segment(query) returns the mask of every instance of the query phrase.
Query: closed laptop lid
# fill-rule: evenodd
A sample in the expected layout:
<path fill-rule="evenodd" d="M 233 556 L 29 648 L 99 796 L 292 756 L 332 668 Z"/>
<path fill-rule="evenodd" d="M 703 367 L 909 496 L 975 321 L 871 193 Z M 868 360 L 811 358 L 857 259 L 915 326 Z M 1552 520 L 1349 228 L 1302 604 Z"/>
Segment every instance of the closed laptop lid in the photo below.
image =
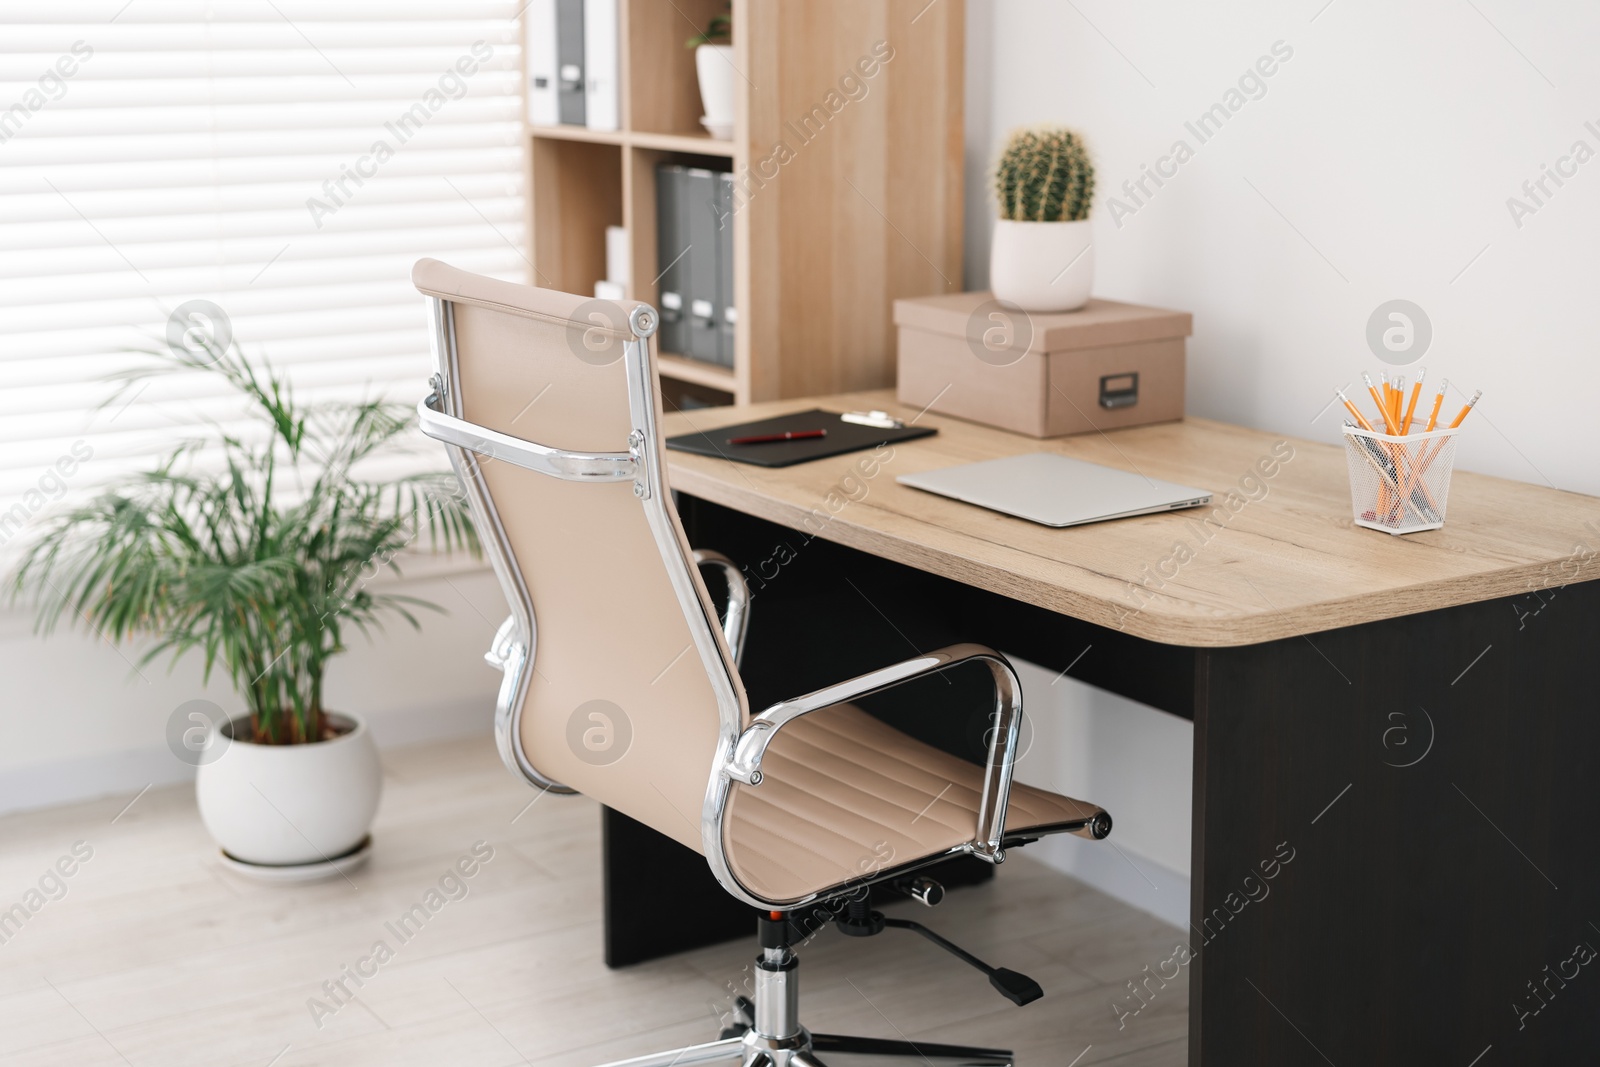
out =
<path fill-rule="evenodd" d="M 1211 501 L 1211 492 L 1055 454 L 1038 452 L 897 477 L 899 483 L 1050 526 L 1060 527 L 1201 505 Z"/>

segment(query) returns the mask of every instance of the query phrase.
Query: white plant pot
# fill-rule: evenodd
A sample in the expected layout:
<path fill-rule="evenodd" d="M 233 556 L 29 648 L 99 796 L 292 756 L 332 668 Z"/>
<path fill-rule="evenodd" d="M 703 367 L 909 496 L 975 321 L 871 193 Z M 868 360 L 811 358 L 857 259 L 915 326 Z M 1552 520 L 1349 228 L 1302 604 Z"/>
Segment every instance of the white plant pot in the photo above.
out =
<path fill-rule="evenodd" d="M 197 799 L 203 824 L 228 856 L 248 864 L 283 866 L 327 863 L 357 848 L 366 837 L 378 807 L 382 783 L 378 753 L 367 725 L 357 716 L 328 713 L 335 725 L 352 727 L 331 740 L 305 744 L 263 745 L 240 739 L 248 733 L 248 716 L 231 721 L 225 730 L 234 737 L 220 757 L 197 767 Z"/>
<path fill-rule="evenodd" d="M 702 123 L 709 129 L 726 129 L 730 136 L 735 119 L 735 71 L 733 63 L 733 46 L 717 44 L 702 44 L 696 47 L 695 58 L 699 86 L 704 112 Z"/>
<path fill-rule="evenodd" d="M 1043 222 L 998 219 L 995 226 L 991 248 L 990 286 L 995 298 L 1031 312 L 1059 312 L 1079 309 L 1087 303 L 1093 283 L 1094 255 L 1090 220 Z"/>

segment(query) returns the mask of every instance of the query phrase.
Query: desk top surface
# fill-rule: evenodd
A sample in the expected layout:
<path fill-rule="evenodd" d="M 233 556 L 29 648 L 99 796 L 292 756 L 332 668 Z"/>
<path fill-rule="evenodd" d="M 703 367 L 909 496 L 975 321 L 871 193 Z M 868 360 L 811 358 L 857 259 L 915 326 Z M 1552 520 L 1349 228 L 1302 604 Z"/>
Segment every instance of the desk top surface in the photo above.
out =
<path fill-rule="evenodd" d="M 1600 578 L 1600 499 L 1457 470 L 1443 529 L 1398 537 L 1353 526 L 1344 449 L 1201 419 L 1041 440 L 898 405 L 889 390 L 672 413 L 663 426 L 669 436 L 812 407 L 836 411 L 884 409 L 940 430 L 936 436 L 894 445 L 891 453 L 860 452 L 773 470 L 668 450 L 672 488 L 835 542 L 1140 637 L 1171 644 L 1206 647 L 1250 644 Z M 1053 452 L 1213 491 L 1213 506 L 1060 529 L 1051 528 L 900 485 L 898 475 L 1039 450 Z"/>

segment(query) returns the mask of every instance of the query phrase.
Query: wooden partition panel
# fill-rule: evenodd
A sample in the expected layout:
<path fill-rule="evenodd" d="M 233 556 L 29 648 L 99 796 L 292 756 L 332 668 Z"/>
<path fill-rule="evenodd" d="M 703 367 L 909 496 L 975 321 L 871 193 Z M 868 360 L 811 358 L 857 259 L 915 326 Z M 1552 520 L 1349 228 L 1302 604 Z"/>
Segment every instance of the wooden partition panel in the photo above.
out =
<path fill-rule="evenodd" d="M 959 290 L 961 278 L 963 5 L 825 0 L 804 4 L 748 4 L 750 63 L 754 83 L 749 92 L 747 169 L 741 176 L 751 243 L 752 398 L 767 398 L 888 385 L 893 381 L 895 342 L 890 309 L 893 298 Z"/>

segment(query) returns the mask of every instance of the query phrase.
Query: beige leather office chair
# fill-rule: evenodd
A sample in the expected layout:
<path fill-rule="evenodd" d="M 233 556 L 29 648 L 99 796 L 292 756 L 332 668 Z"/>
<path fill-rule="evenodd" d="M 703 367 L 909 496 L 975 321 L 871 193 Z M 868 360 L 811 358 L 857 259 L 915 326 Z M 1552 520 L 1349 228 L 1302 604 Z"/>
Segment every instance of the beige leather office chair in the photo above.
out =
<path fill-rule="evenodd" d="M 727 1062 L 805 1067 L 862 1053 L 981 1065 L 1011 1064 L 1009 1052 L 810 1034 L 799 1022 L 792 916 L 830 914 L 847 934 L 873 934 L 887 925 L 914 928 L 986 972 L 997 989 L 1020 1004 L 1041 994 L 1026 977 L 985 965 L 917 925 L 871 911 L 863 887 L 887 880 L 904 884 L 913 871 L 948 857 L 969 853 L 999 864 L 1006 848 L 1053 832 L 1104 838 L 1111 819 L 1095 805 L 1011 782 L 1022 695 L 1013 669 L 999 653 L 973 644 L 947 647 L 752 713 L 737 669 L 749 599 L 737 567 L 714 554 L 692 553 L 671 502 L 659 430 L 659 388 L 653 356 L 657 313 L 647 305 L 600 301 L 479 277 L 429 259 L 414 267 L 413 281 L 428 300 L 437 372 L 419 412 L 424 432 L 446 444 L 512 611 L 488 656 L 505 673 L 497 709 L 497 739 L 506 764 L 542 790 L 585 793 L 701 853 L 725 891 L 762 912 L 753 1003 L 740 1005 L 747 1017 L 720 1041 L 627 1061 L 629 1067 Z M 945 754 L 880 723 L 848 701 L 970 660 L 985 663 L 994 677 L 996 726 L 983 767 Z M 731 602 L 721 622 L 696 564 L 719 566 L 727 576 Z M 924 899 L 938 890 L 925 882 L 907 888 Z"/>

